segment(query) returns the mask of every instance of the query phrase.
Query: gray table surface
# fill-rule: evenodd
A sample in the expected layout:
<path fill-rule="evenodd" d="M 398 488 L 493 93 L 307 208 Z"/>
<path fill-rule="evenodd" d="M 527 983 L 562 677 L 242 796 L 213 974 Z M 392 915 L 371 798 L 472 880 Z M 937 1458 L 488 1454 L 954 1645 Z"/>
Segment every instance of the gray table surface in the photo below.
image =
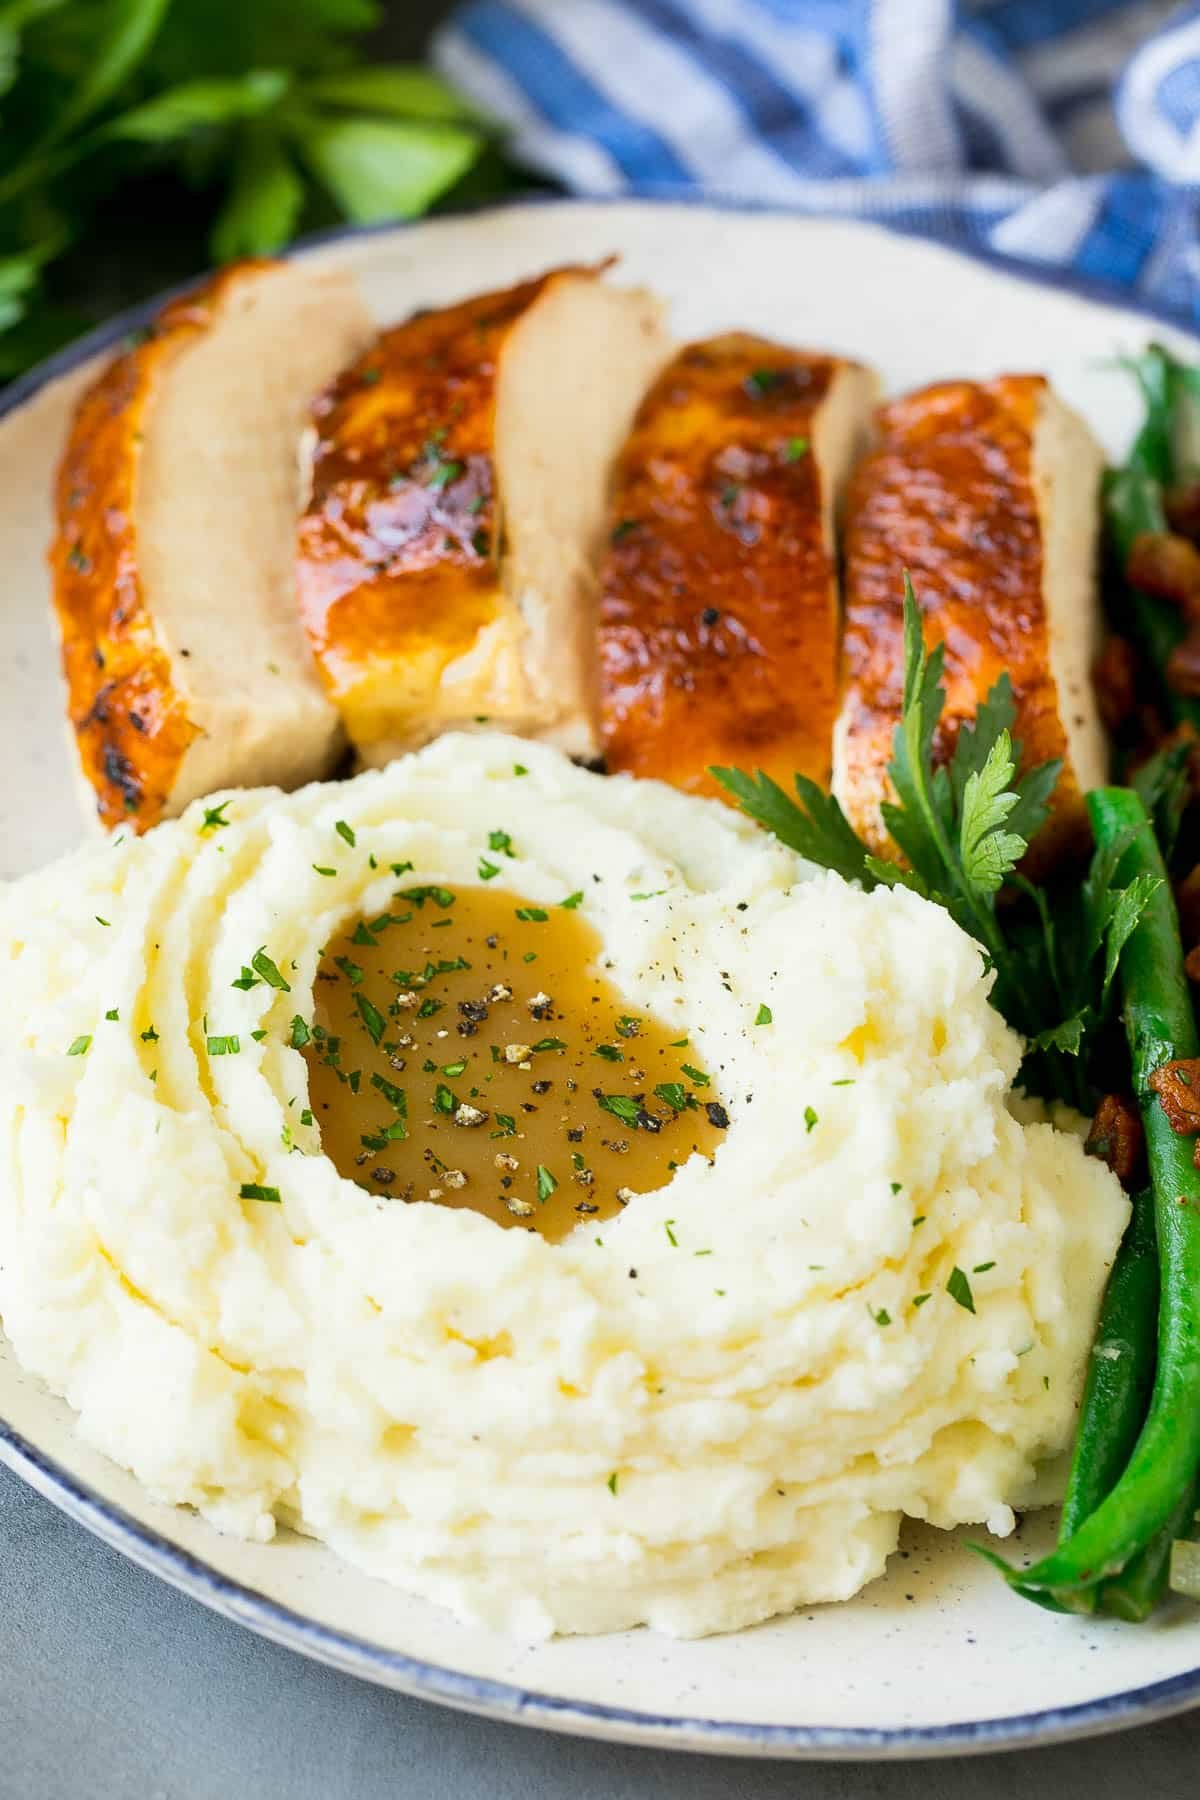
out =
<path fill-rule="evenodd" d="M 0 1469 L 0 1800 L 409 1800 L 615 1800 L 652 1795 L 660 1800 L 777 1800 L 781 1797 L 1000 1800 L 1052 1794 L 1056 1800 L 1158 1800 L 1195 1793 L 1200 1713 L 1116 1738 L 1001 1756 L 909 1765 L 787 1764 L 691 1757 L 585 1742 L 459 1715 L 397 1696 L 311 1663 L 251 1635 L 134 1567 Z"/>
<path fill-rule="evenodd" d="M 551 1800 L 620 1800 L 643 1795 L 669 1800 L 777 1800 L 781 1797 L 1000 1800 L 1053 1794 L 1055 1800 L 1160 1800 L 1195 1792 L 1200 1713 L 1110 1740 L 996 1757 L 907 1765 L 781 1764 L 689 1757 L 583 1742 L 462 1716 L 387 1693 L 305 1661 L 223 1620 L 126 1562 L 0 1469 L 0 1800 L 369 1800 Z M 411 54 L 447 0 L 395 0 L 382 36 L 388 54 Z"/>

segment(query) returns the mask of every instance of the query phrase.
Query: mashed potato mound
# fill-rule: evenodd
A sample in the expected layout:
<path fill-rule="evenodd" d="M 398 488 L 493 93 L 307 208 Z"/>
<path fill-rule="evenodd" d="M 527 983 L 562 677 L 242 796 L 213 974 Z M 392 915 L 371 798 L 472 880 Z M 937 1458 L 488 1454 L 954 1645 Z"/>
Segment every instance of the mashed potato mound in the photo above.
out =
<path fill-rule="evenodd" d="M 466 1614 L 528 1635 L 652 1626 L 681 1636 L 733 1629 L 806 1603 L 845 1598 L 882 1571 L 904 1515 L 1007 1532 L 1040 1460 L 1068 1444 L 1099 1298 L 1129 1210 L 1116 1180 L 1069 1134 L 1016 1120 L 1007 1104 L 1020 1046 L 991 1007 L 981 953 L 944 913 L 904 890 L 865 893 L 809 868 L 726 809 L 652 783 L 594 777 L 539 746 L 482 734 L 450 737 L 383 771 L 293 794 L 238 792 L 139 838 L 83 851 L 0 892 L 0 1313 L 20 1361 L 71 1402 L 82 1434 L 167 1501 L 192 1505 L 224 1530 L 267 1539 L 280 1521 L 319 1536 L 360 1567 Z M 343 921 L 388 907 L 395 860 L 415 864 L 406 881 L 469 884 L 494 827 L 512 836 L 511 890 L 549 904 L 580 888 L 621 990 L 686 1033 L 731 1119 L 713 1163 L 692 1157 L 666 1188 L 555 1245 L 467 1211 L 379 1200 L 338 1175 L 305 1125 L 306 1064 L 289 1042 L 293 1015 L 310 1016 L 318 951 Z M 260 945 L 287 974 L 292 991 L 230 985 Z M 208 1055 L 205 1033 L 237 1034 L 239 1054 Z M 244 1182 L 279 1188 L 281 1205 L 238 1197 Z"/>

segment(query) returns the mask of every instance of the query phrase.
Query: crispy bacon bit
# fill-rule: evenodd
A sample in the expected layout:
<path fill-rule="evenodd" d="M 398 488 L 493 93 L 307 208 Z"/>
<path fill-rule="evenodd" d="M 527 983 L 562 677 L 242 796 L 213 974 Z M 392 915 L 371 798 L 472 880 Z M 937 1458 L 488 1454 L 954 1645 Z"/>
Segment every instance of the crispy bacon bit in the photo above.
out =
<path fill-rule="evenodd" d="M 1189 981 L 1200 983 L 1200 945 L 1196 945 L 1188 953 L 1185 959 L 1185 972 Z"/>
<path fill-rule="evenodd" d="M 1200 697 L 1200 626 L 1193 625 L 1181 642 L 1173 648 L 1168 657 L 1165 668 L 1165 675 L 1168 687 L 1177 694 L 1189 697 Z"/>
<path fill-rule="evenodd" d="M 1107 639 L 1093 669 L 1093 681 L 1103 722 L 1109 730 L 1115 732 L 1132 714 L 1135 708 L 1137 661 L 1133 646 L 1127 639 L 1114 635 Z"/>
<path fill-rule="evenodd" d="M 1200 1058 L 1173 1060 L 1162 1065 L 1149 1077 L 1149 1085 L 1155 1093 L 1173 1131 L 1180 1135 L 1195 1136 L 1200 1132 Z"/>
<path fill-rule="evenodd" d="M 1133 541 L 1126 563 L 1126 576 L 1131 585 L 1143 591 L 1175 602 L 1191 613 L 1200 605 L 1200 550 L 1186 538 L 1172 533 L 1140 533 Z"/>
<path fill-rule="evenodd" d="M 1191 539 L 1200 538 L 1200 482 L 1192 482 L 1167 489 L 1163 496 L 1164 508 L 1169 523 L 1173 531 Z"/>
<path fill-rule="evenodd" d="M 1129 1097 L 1110 1093 L 1102 1099 L 1095 1113 L 1086 1142 L 1087 1153 L 1105 1162 L 1126 1188 L 1132 1185 L 1141 1167 L 1144 1151 L 1144 1132 L 1135 1104 Z"/>

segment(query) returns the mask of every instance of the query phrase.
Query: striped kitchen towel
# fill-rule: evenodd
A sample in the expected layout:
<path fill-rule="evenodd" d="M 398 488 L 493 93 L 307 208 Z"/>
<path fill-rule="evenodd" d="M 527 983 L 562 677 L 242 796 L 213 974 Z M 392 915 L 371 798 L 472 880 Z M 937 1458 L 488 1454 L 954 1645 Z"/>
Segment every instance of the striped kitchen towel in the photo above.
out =
<path fill-rule="evenodd" d="M 1200 324 L 1200 3 L 1172 7 L 1148 0 L 716 0 L 466 0 L 439 34 L 434 54 L 443 72 L 468 98 L 509 127 L 514 158 L 580 195 L 701 195 L 867 218 L 962 245 L 1060 267 L 1127 288 L 1188 323 Z"/>

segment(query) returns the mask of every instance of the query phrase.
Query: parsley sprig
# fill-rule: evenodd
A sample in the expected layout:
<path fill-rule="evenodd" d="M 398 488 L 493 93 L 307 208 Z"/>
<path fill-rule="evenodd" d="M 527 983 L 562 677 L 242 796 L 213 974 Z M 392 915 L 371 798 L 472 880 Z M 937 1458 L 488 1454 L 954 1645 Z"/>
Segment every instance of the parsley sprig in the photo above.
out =
<path fill-rule="evenodd" d="M 895 729 L 888 772 L 894 797 L 881 803 L 882 822 L 902 861 L 876 857 L 854 831 L 836 799 L 801 774 L 795 777 L 795 801 L 767 775 L 719 767 L 710 771 L 747 813 L 803 858 L 871 888 L 903 885 L 942 907 L 981 945 L 996 976 L 990 997 L 1003 1015 L 1027 1040 L 1024 1084 L 1046 1096 L 1090 1105 L 1088 1071 L 1111 1013 L 1113 984 L 1122 951 L 1155 888 L 1142 879 L 1115 893 L 1111 882 L 1125 845 L 1097 851 L 1085 878 L 1036 888 L 1017 869 L 1030 844 L 1045 823 L 1061 763 L 1045 761 L 1018 775 L 1023 745 L 1013 737 L 1016 711 L 1009 677 L 1002 675 L 979 707 L 975 720 L 961 725 L 949 762 L 935 761 L 934 742 L 945 704 L 943 645 L 925 650 L 919 608 L 906 575 L 904 602 L 905 679 L 901 718 Z"/>

